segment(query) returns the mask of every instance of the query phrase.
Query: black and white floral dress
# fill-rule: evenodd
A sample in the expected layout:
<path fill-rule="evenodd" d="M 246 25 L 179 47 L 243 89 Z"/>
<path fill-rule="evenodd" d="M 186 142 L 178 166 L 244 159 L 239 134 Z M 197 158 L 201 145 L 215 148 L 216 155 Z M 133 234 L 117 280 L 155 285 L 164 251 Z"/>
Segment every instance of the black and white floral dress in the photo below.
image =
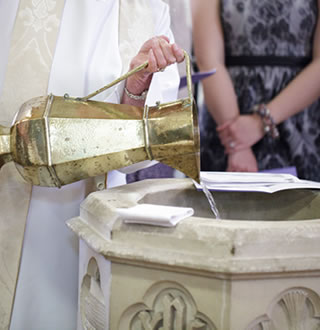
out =
<path fill-rule="evenodd" d="M 242 114 L 249 113 L 254 105 L 258 103 L 266 103 L 277 95 L 303 68 L 311 59 L 314 33 L 318 14 L 317 0 L 221 0 L 221 16 L 225 40 L 226 62 L 237 94 L 239 107 Z M 278 126 L 280 133 L 280 138 L 276 141 L 267 135 L 252 147 L 258 162 L 259 170 L 295 166 L 299 177 L 311 180 L 320 181 L 320 104 L 318 100 L 303 111 L 287 120 Z M 201 170 L 225 171 L 227 164 L 227 159 L 216 133 L 216 125 L 206 109 L 201 109 L 200 114 L 201 142 Z M 299 92 L 304 93 L 308 86 Z"/>

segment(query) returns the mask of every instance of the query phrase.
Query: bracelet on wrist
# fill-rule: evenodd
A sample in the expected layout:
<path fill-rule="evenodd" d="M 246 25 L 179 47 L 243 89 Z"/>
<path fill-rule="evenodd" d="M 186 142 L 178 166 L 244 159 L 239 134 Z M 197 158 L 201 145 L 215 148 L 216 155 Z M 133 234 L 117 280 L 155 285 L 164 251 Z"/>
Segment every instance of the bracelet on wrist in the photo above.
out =
<path fill-rule="evenodd" d="M 277 139 L 279 136 L 279 132 L 274 120 L 272 116 L 271 115 L 270 111 L 266 106 L 265 104 L 258 104 L 253 107 L 252 111 L 260 116 L 260 117 L 262 121 L 265 134 L 269 134 L 273 139 Z"/>
<path fill-rule="evenodd" d="M 149 90 L 144 90 L 140 95 L 132 94 L 131 91 L 130 93 L 126 87 L 124 89 L 126 95 L 130 98 L 137 101 L 144 101 L 146 98 L 148 91 Z"/>

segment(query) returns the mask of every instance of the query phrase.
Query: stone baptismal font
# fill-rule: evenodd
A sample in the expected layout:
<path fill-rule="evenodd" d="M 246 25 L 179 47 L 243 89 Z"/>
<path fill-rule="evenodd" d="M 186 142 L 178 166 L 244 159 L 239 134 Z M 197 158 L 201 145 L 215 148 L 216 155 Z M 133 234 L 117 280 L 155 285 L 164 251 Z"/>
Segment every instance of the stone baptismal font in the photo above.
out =
<path fill-rule="evenodd" d="M 286 190 L 271 194 L 256 192 L 213 192 L 222 220 L 215 219 L 204 194 L 196 190 L 191 179 L 151 179 L 90 194 L 82 204 L 79 217 L 68 220 L 68 226 L 79 236 L 80 244 L 79 303 L 79 329 L 181 330 L 186 329 L 229 330 L 313 330 L 320 329 L 320 221 L 319 217 L 320 195 L 318 191 L 308 190 Z M 194 215 L 183 220 L 173 227 L 126 223 L 126 219 L 119 216 L 117 209 L 130 208 L 138 204 L 164 205 L 194 208 Z M 155 217 L 162 215 L 156 212 Z"/>

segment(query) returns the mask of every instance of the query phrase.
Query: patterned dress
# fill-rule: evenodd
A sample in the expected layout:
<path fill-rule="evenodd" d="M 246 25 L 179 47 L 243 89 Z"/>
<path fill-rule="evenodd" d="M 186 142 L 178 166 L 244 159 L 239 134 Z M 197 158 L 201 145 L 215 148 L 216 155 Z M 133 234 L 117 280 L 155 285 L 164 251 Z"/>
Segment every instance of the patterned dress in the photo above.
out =
<path fill-rule="evenodd" d="M 303 68 L 311 58 L 314 33 L 318 15 L 317 0 L 221 0 L 221 18 L 224 31 L 225 41 L 226 63 L 231 62 L 228 67 L 235 89 L 241 114 L 249 113 L 254 105 L 258 103 L 267 103 L 277 95 Z M 252 147 L 258 162 L 259 170 L 295 166 L 299 177 L 311 180 L 320 181 L 320 102 L 318 101 L 278 126 L 281 138 L 274 140 L 267 135 Z M 225 171 L 227 164 L 227 157 L 216 133 L 216 124 L 206 109 L 201 109 L 200 116 L 201 138 L 201 170 Z"/>

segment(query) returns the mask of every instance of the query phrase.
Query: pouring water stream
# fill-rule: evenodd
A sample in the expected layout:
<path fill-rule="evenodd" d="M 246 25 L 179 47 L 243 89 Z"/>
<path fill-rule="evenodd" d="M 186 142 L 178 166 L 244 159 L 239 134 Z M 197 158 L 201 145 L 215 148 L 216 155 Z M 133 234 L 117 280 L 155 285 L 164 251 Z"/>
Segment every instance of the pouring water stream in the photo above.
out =
<path fill-rule="evenodd" d="M 210 205 L 212 211 L 216 218 L 216 219 L 221 220 L 219 212 L 214 199 L 211 193 L 207 187 L 203 180 L 200 179 L 200 184 L 205 195 Z"/>

